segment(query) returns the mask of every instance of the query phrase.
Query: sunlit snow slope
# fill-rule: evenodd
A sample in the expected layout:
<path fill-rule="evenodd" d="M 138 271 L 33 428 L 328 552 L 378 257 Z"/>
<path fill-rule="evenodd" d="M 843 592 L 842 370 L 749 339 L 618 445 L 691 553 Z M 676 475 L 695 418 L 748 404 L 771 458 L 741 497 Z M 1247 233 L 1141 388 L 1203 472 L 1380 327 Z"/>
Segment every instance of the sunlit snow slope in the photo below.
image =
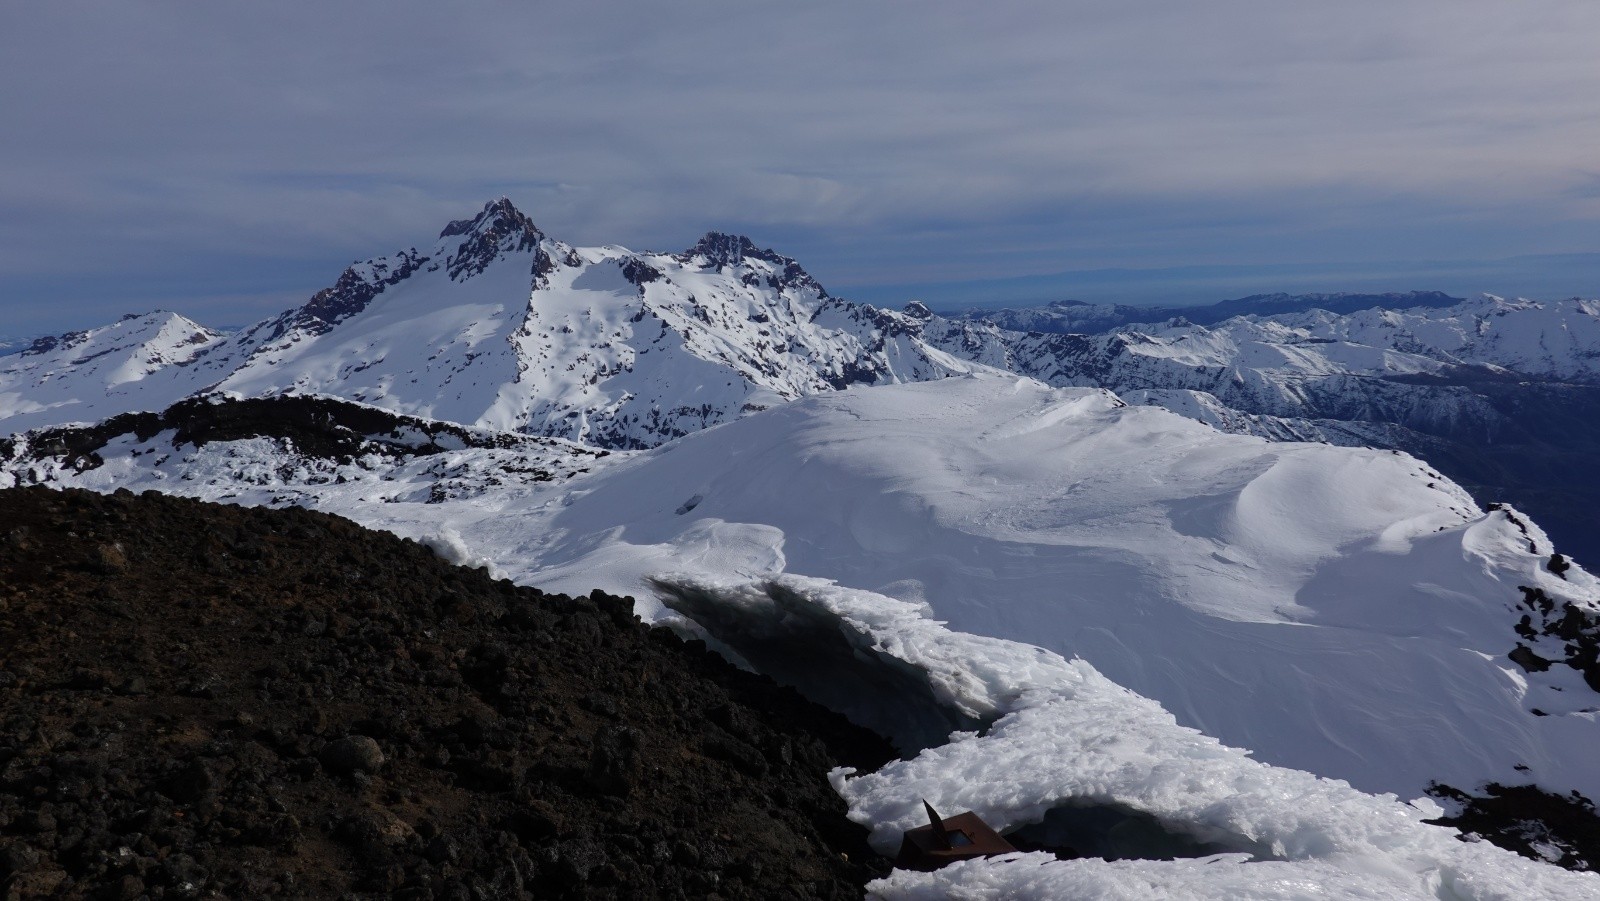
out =
<path fill-rule="evenodd" d="M 1483 513 L 1460 489 L 1405 454 L 1231 437 L 1158 409 L 1126 406 L 1106 391 L 1048 388 L 1025 378 L 978 377 L 813 397 L 691 437 L 615 468 L 533 526 L 512 515 L 462 527 L 469 543 L 512 548 L 534 582 L 558 589 L 645 592 L 650 576 L 675 571 L 753 578 L 783 570 L 925 603 L 954 629 L 1024 641 L 1087 660 L 1113 680 L 1160 702 L 1183 722 L 1275 763 L 1348 779 L 1361 788 L 1417 795 L 1432 779 L 1463 786 L 1519 778 L 1518 764 L 1547 787 L 1598 792 L 1596 694 L 1566 665 L 1528 674 L 1511 661 L 1526 585 L 1595 611 L 1595 581 L 1575 567 L 1560 578 L 1545 569 L 1552 550 L 1540 532 L 1508 511 Z"/>
<path fill-rule="evenodd" d="M 163 409 L 192 390 L 187 384 L 171 380 L 167 373 L 222 343 L 224 337 L 174 313 L 158 312 L 142 315 L 129 315 L 111 325 L 36 341 L 20 354 L 8 355 L 0 369 L 0 432 L 62 422 L 90 422 L 133 409 Z"/>

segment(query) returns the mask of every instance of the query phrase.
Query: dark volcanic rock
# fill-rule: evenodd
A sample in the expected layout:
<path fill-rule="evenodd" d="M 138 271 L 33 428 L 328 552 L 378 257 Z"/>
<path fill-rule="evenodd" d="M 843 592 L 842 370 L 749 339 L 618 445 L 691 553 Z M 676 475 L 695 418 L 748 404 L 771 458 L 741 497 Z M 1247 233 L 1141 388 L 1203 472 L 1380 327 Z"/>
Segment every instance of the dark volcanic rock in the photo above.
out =
<path fill-rule="evenodd" d="M 550 596 L 447 564 L 419 545 L 320 513 L 229 507 L 167 497 L 28 488 L 0 492 L 0 897 L 179 898 L 860 897 L 864 882 L 884 871 L 825 779 L 835 764 L 874 768 L 891 756 L 885 743 L 764 679 L 732 667 L 700 646 L 637 623 L 625 598 Z M 248 567 L 218 566 L 219 548 L 248 548 Z"/>
<path fill-rule="evenodd" d="M 320 752 L 319 757 L 324 767 L 334 774 L 349 775 L 359 772 L 376 773 L 386 760 L 376 741 L 366 736 L 352 736 L 331 742 Z"/>
<path fill-rule="evenodd" d="M 1473 796 L 1450 786 L 1434 784 L 1428 793 L 1455 806 L 1456 812 L 1433 822 L 1457 828 L 1469 835 L 1478 836 L 1530 858 L 1544 860 L 1569 869 L 1582 870 L 1600 869 L 1600 819 L 1592 802 L 1577 792 L 1562 796 L 1546 792 L 1533 785 L 1509 786 L 1490 783 Z"/>

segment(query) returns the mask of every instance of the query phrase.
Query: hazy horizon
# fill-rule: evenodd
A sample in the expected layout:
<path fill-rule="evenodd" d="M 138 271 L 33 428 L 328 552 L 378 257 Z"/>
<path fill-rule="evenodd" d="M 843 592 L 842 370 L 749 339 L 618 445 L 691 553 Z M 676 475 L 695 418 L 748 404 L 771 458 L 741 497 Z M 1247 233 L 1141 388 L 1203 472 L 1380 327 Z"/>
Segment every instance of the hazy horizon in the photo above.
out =
<path fill-rule="evenodd" d="M 915 300 L 942 314 L 971 309 L 1042 306 L 1057 301 L 1153 307 L 1202 306 L 1259 294 L 1371 294 L 1434 291 L 1465 298 L 1486 294 L 1544 300 L 1600 296 L 1592 276 L 1600 270 L 1600 253 L 1525 257 L 1478 262 L 1464 261 L 1304 264 L 1246 267 L 1225 266 L 1082 270 L 1002 279 L 837 287 L 818 277 L 832 295 L 896 310 Z M 40 306 L 40 328 L 11 328 L 0 333 L 0 340 L 58 334 L 110 324 L 122 315 L 169 310 L 212 328 L 244 327 L 305 303 L 317 291 L 332 284 L 342 267 L 335 267 L 324 281 L 296 290 L 269 291 L 238 298 L 123 295 L 124 308 L 97 303 Z"/>

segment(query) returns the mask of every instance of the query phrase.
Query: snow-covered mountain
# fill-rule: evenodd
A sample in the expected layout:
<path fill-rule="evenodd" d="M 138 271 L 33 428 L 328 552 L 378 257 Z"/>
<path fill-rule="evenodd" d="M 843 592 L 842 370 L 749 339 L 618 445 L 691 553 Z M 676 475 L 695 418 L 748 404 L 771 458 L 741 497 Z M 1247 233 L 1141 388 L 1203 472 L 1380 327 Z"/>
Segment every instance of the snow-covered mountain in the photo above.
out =
<path fill-rule="evenodd" d="M 1341 315 L 1317 309 L 1271 317 L 1270 324 L 1291 330 L 1315 340 L 1393 348 L 1447 362 L 1476 363 L 1508 370 L 1522 376 L 1593 384 L 1600 383 L 1600 301 L 1577 298 L 1547 302 L 1486 296 L 1442 309 L 1369 309 Z M 1240 333 L 1251 325 L 1267 327 L 1268 323 L 1245 320 L 1229 324 Z"/>
<path fill-rule="evenodd" d="M 223 338 L 167 313 L 135 318 L 31 351 L 0 369 L 0 427 L 12 431 L 141 410 L 159 410 L 181 397 L 211 392 L 247 398 L 285 393 L 327 395 L 468 425 L 570 438 L 608 447 L 644 447 L 793 398 L 852 385 L 938 378 L 974 367 L 915 341 L 904 315 L 836 301 L 793 260 L 754 246 L 747 238 L 711 233 L 683 253 L 637 253 L 618 247 L 574 248 L 548 237 L 505 199 L 488 204 L 475 218 L 448 224 L 430 250 L 412 249 L 352 266 L 305 305 Z M 103 349 L 115 362 L 94 365 Z"/>
<path fill-rule="evenodd" d="M 223 336 L 175 313 L 157 312 L 143 315 L 131 314 L 108 326 L 37 339 L 18 355 L 8 355 L 0 369 L 0 412 L 11 429 L 70 421 L 88 422 L 134 409 L 161 409 L 189 393 L 189 385 L 165 377 L 172 368 L 182 368 L 218 345 Z"/>
<path fill-rule="evenodd" d="M 565 437 L 611 447 L 645 447 L 782 401 L 851 385 L 921 381 L 988 366 L 1034 377 L 1056 386 L 1103 386 L 1119 392 L 1201 392 L 1229 410 L 1281 419 L 1380 422 L 1446 438 L 1496 436 L 1517 427 L 1489 394 L 1527 380 L 1600 385 L 1600 301 L 1457 301 L 1442 294 L 1261 296 L 1189 310 L 1190 319 L 1139 325 L 1119 322 L 1136 310 L 1062 302 L 1039 310 L 993 311 L 987 318 L 941 318 L 917 303 L 898 313 L 833 298 L 795 262 L 740 237 L 711 233 L 684 253 L 637 253 L 618 247 L 574 248 L 549 237 L 503 198 L 470 219 L 449 224 L 429 251 L 409 250 L 354 265 L 302 307 L 225 336 L 167 312 L 130 317 L 110 326 L 41 341 L 0 368 L 0 428 L 11 431 L 165 407 L 179 398 L 211 392 L 248 397 L 290 392 L 328 395 L 463 424 Z"/>
<path fill-rule="evenodd" d="M 1484 379 L 1497 375 L 1591 383 L 1600 382 L 1600 301 L 1573 299 L 1546 302 L 1485 296 L 1446 307 L 1377 308 L 1341 313 L 1313 309 L 1267 316 L 1255 315 L 1233 317 L 1207 327 L 1182 321 L 1132 326 L 1117 331 L 1174 348 L 1173 354 L 1194 360 L 1227 361 L 1243 367 L 1293 369 L 1312 375 L 1329 372 L 1384 376 L 1447 375 L 1451 365 L 1487 367 Z M 1444 367 L 1418 365 L 1418 359 L 1434 361 Z"/>
<path fill-rule="evenodd" d="M 925 319 L 925 338 L 935 346 L 1055 385 L 1099 386 L 1188 414 L 1201 410 L 1218 426 L 1225 411 L 1299 423 L 1316 420 L 1388 424 L 1443 439 L 1491 444 L 1522 443 L 1558 410 L 1577 416 L 1597 404 L 1593 387 L 1600 384 L 1600 300 L 1541 302 L 1485 297 L 1444 307 L 1428 304 L 1402 309 L 1364 309 L 1342 314 L 1316 309 L 1266 316 L 1236 316 L 1207 327 L 1184 321 L 1119 326 L 1094 333 L 1064 334 L 1048 329 L 1019 332 L 972 320 Z M 1008 319 L 1025 320 L 1028 312 L 1047 318 L 1058 309 L 1008 311 Z"/>
<path fill-rule="evenodd" d="M 1119 390 L 1202 390 L 1233 409 L 1264 415 L 1385 421 L 1434 432 L 1448 431 L 1452 420 L 1466 421 L 1479 435 L 1493 413 L 1470 400 L 1479 386 L 1514 385 L 1531 380 L 1583 384 L 1600 384 L 1600 301 L 1571 300 L 1548 303 L 1487 297 L 1449 307 L 1361 311 L 1343 315 L 1317 310 L 1271 316 L 1235 317 L 1209 327 L 1180 321 L 1119 327 L 1093 334 L 1022 333 L 984 324 L 933 317 L 926 319 L 925 337 L 936 346 L 1057 385 L 1096 385 Z M 1441 398 L 1452 395 L 1459 399 L 1440 406 Z"/>
<path fill-rule="evenodd" d="M 1151 311 L 1067 303 L 984 315 L 1028 332 L 976 318 L 942 317 L 913 302 L 902 312 L 832 298 L 798 263 L 739 237 L 711 233 L 684 253 L 637 253 L 618 247 L 574 248 L 544 234 L 508 201 L 499 199 L 472 218 L 448 224 L 434 244 L 355 265 L 303 306 L 247 328 L 220 335 L 167 312 L 133 317 L 103 328 L 36 342 L 29 353 L 0 358 L 0 432 L 96 419 L 133 410 L 158 411 L 181 398 L 216 393 L 240 398 L 315 393 L 460 424 L 566 438 L 609 448 L 644 448 L 793 399 L 852 385 L 912 382 L 990 368 L 1030 376 L 1054 386 L 1105 387 L 1132 403 L 1160 406 L 1222 429 L 1272 438 L 1398 449 L 1421 455 L 1484 502 L 1506 501 L 1528 510 L 1579 560 L 1600 556 L 1600 527 L 1588 513 L 1600 502 L 1600 480 L 1590 462 L 1600 452 L 1599 301 L 1458 300 L 1441 294 L 1260 296 L 1186 310 L 1187 319 L 1129 325 L 1125 320 Z"/>
<path fill-rule="evenodd" d="M 931 383 L 866 387 L 805 397 L 647 450 L 604 454 L 566 442 L 394 419 L 375 407 L 291 399 L 299 413 L 230 413 L 238 402 L 192 401 L 168 413 L 14 439 L 1 472 L 23 481 L 160 491 L 246 503 L 305 504 L 427 541 L 454 559 L 495 567 L 517 581 L 566 592 L 600 588 L 638 596 L 646 618 L 698 631 L 731 653 L 895 737 L 907 759 L 875 774 L 836 774 L 841 792 L 886 847 L 927 798 L 949 809 L 974 808 L 1004 827 L 1092 831 L 1138 857 L 1232 854 L 1204 864 L 1191 860 L 990 862 L 928 878 L 1002 880 L 997 884 L 1162 885 L 1170 897 L 1311 897 L 1291 885 L 1365 888 L 1371 897 L 1436 897 L 1442 879 L 1462 898 L 1585 897 L 1600 889 L 1593 876 L 1559 873 L 1421 822 L 1439 809 L 1417 799 L 1435 780 L 1473 792 L 1489 781 L 1600 793 L 1590 751 L 1600 737 L 1599 584 L 1515 509 L 1486 510 L 1427 465 L 1400 453 L 1233 436 L 1157 408 L 1127 405 L 1101 388 L 1051 388 L 1031 379 L 985 373 Z M 902 873 L 880 890 L 925 898 L 943 890 Z M 290 438 L 204 425 L 300 423 Z M 316 423 L 353 442 L 317 452 Z"/>

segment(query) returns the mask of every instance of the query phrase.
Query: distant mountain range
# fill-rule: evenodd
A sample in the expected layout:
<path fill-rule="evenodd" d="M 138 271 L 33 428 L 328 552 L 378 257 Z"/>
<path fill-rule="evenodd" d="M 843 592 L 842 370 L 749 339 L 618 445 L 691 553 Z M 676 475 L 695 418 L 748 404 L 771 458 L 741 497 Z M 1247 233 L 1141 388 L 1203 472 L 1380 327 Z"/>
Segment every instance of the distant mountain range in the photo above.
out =
<path fill-rule="evenodd" d="M 1175 319 L 1160 323 L 1124 323 L 1095 334 L 1009 331 L 980 319 L 961 322 L 987 325 L 1003 338 L 1007 356 L 995 364 L 1058 385 L 1091 385 L 1113 389 L 1129 402 L 1159 405 L 1223 429 L 1283 440 L 1308 440 L 1406 450 L 1428 460 L 1474 492 L 1481 502 L 1508 500 L 1533 513 L 1560 543 L 1586 559 L 1600 555 L 1600 528 L 1590 512 L 1600 501 L 1600 481 L 1591 464 L 1600 446 L 1600 301 L 1579 299 L 1545 302 L 1484 297 L 1443 306 L 1443 295 L 1396 295 L 1398 307 L 1370 306 L 1375 295 L 1344 295 L 1329 306 L 1362 307 L 1342 314 L 1319 308 L 1318 301 L 1266 297 L 1259 309 L 1272 309 L 1291 302 L 1310 305 L 1293 313 L 1248 313 L 1206 325 Z M 1037 312 L 1041 320 L 1085 308 L 1059 305 Z M 1005 320 L 1025 319 L 1030 311 L 1012 311 Z"/>
<path fill-rule="evenodd" d="M 1055 301 L 1040 307 L 988 309 L 974 308 L 954 314 L 950 318 L 988 322 L 1009 330 L 1057 333 L 1099 332 L 1136 323 L 1160 323 L 1176 319 L 1199 325 L 1211 325 L 1236 316 L 1268 316 L 1317 309 L 1339 314 L 1375 309 L 1403 310 L 1451 307 L 1465 300 L 1438 292 L 1415 291 L 1400 293 L 1366 294 L 1355 293 L 1261 294 L 1198 306 L 1152 307 L 1117 304 L 1095 304 L 1072 300 Z"/>

